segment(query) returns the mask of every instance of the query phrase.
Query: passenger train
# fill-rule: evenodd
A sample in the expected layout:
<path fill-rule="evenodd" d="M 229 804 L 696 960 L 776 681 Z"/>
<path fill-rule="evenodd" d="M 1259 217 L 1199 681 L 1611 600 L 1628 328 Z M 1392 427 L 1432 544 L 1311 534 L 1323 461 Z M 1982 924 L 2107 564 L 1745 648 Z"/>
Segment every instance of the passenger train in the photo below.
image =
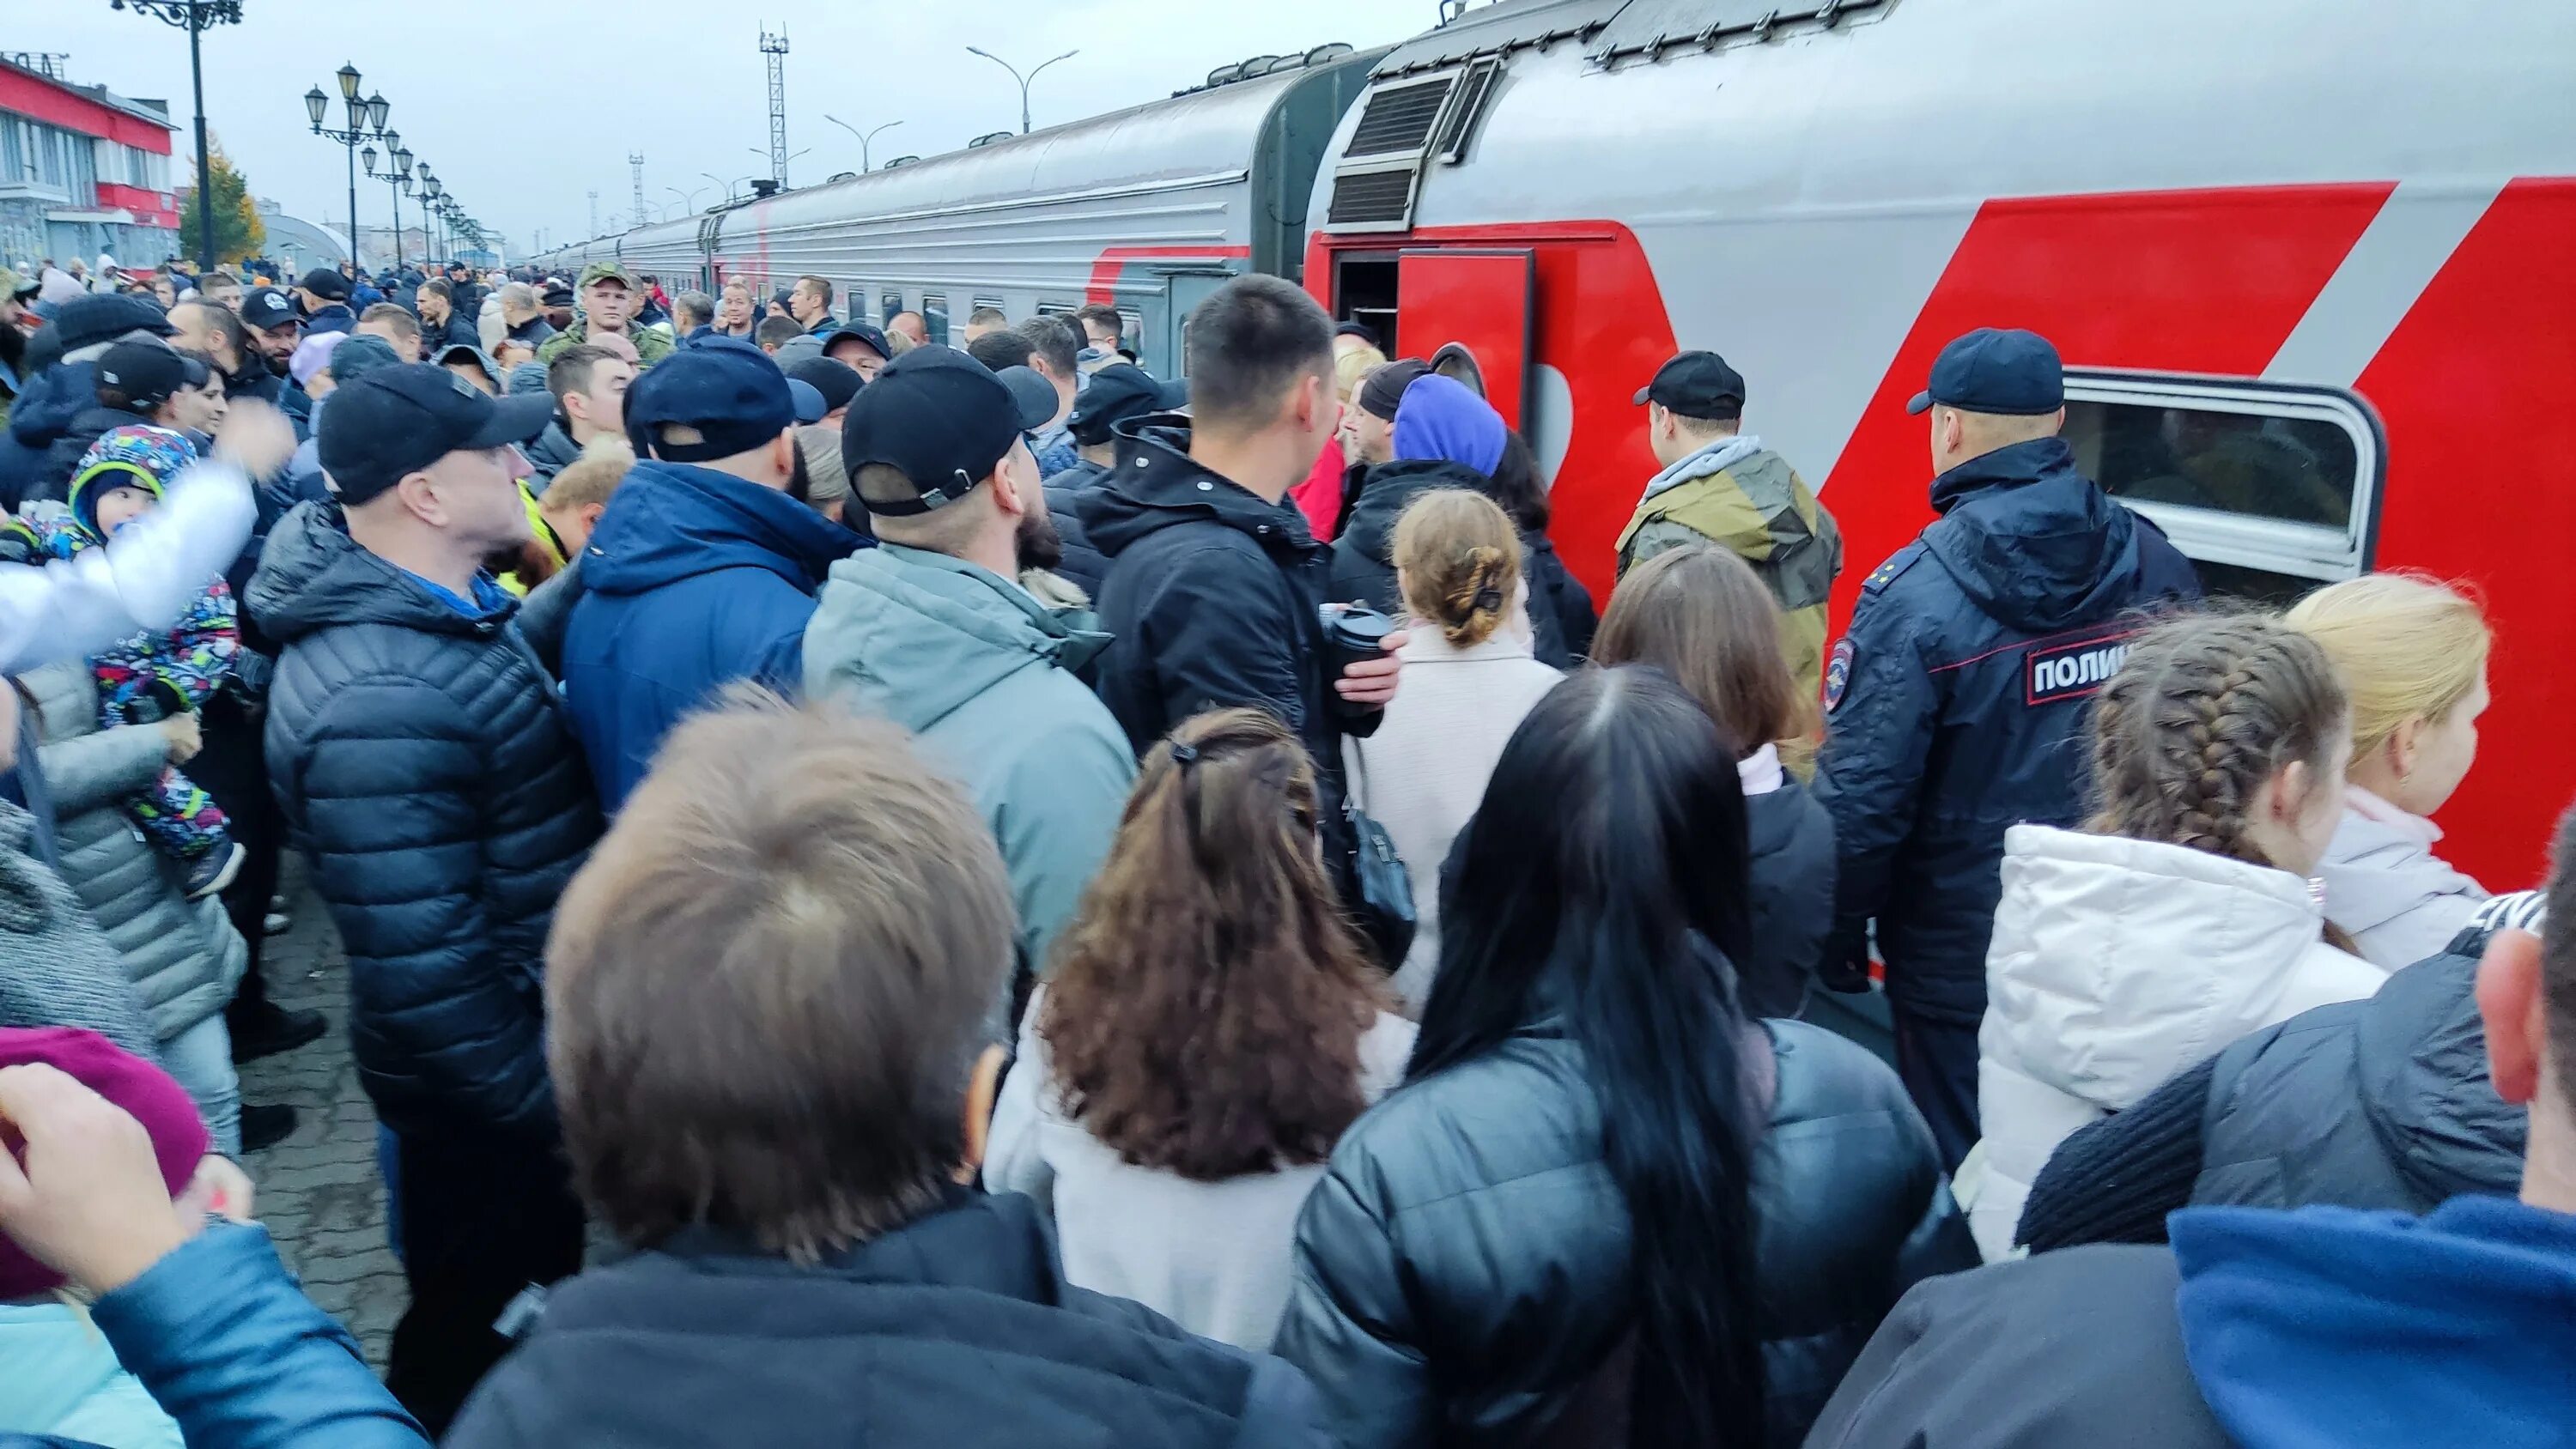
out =
<path fill-rule="evenodd" d="M 536 260 L 561 269 L 599 255 L 700 285 L 822 273 L 870 320 L 919 309 L 935 335 L 978 304 L 1019 316 L 1113 301 L 1149 368 L 1177 373 L 1187 310 L 1225 277 L 1249 269 L 1296 278 L 1336 315 L 1373 324 L 1394 356 L 1464 343 L 1497 407 L 1528 435 L 1552 478 L 1559 551 L 1596 592 L 1610 586 L 1614 541 L 1653 466 L 1632 395 L 1677 347 L 1719 349 L 1750 381 L 1746 425 L 1813 479 L 1846 534 L 1843 614 L 1865 574 L 1930 519 L 1924 425 L 1903 410 L 1943 341 L 1978 324 L 2030 326 L 2054 339 L 2070 364 L 2068 435 L 2085 467 L 2195 558 L 2214 592 L 2274 600 L 2372 568 L 2419 568 L 2478 588 L 2500 635 L 2485 757 L 2445 815 L 2451 858 L 2500 890 L 2537 881 L 2549 820 L 2575 795 L 2576 605 L 2560 575 L 2576 533 L 2576 4 L 2505 0 L 2465 8 L 2382 0 L 1500 0 L 1389 50 L 1263 59 L 1168 100 L 568 249 Z"/>

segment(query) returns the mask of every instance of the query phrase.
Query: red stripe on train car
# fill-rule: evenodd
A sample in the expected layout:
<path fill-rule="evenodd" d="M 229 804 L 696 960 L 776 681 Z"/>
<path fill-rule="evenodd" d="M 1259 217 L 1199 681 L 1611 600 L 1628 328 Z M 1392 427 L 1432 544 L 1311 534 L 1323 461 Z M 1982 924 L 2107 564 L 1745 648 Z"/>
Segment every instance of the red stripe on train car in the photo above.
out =
<path fill-rule="evenodd" d="M 1115 246 L 1103 250 L 1092 265 L 1085 303 L 1110 305 L 1116 303 L 1116 289 L 1127 262 L 1140 259 L 1203 259 L 1218 261 L 1249 259 L 1249 245 L 1231 244 L 1210 245 L 1169 244 L 1165 245 Z"/>
<path fill-rule="evenodd" d="M 2499 892 L 2542 882 L 2550 825 L 2576 795 L 2576 759 L 2565 746 L 2567 723 L 2576 713 L 2576 604 L 2569 603 L 2568 560 L 2576 546 L 2576 324 L 2576 294 L 2558 269 L 2576 240 L 2576 179 L 2520 179 L 2506 186 L 2408 311 L 2356 384 L 2383 419 L 2390 449 L 2376 565 L 2417 569 L 2476 588 L 2496 630 L 2491 708 L 2480 729 L 2484 747 L 2458 795 L 2442 812 L 2445 858 Z"/>
<path fill-rule="evenodd" d="M 1824 494 L 1844 532 L 1848 566 L 1834 597 L 1838 630 L 1869 573 L 1930 521 L 1927 424 L 1904 412 L 1943 344 L 1978 326 L 2026 327 L 2050 338 L 2070 365 L 2246 376 L 2260 375 L 2393 192 L 2393 182 L 2104 194 L 1989 201 L 1979 209 L 1837 461 Z"/>

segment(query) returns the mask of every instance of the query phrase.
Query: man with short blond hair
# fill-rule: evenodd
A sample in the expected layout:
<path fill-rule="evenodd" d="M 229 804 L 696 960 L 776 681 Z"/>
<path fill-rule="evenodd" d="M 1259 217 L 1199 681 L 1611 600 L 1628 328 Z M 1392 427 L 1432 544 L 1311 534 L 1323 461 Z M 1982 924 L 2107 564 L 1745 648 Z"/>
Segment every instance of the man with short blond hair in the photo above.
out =
<path fill-rule="evenodd" d="M 398 357 L 407 363 L 424 360 L 422 323 L 407 310 L 393 303 L 379 303 L 369 307 L 360 317 L 354 333 L 379 337 L 393 347 Z"/>
<path fill-rule="evenodd" d="M 520 1349 L 488 1378 L 447 1443 L 467 1449 L 531 1449 L 542 1444 L 839 1443 L 861 1424 L 872 1442 L 894 1444 L 1144 1442 L 1319 1449 L 1326 1441 L 1311 1386 L 1280 1361 L 1194 1338 L 1151 1311 L 1069 1285 L 1042 1209 L 1024 1196 L 971 1191 L 1003 1056 L 988 1036 L 988 1008 L 1009 972 L 1011 897 L 992 836 L 938 760 L 892 724 L 742 693 L 678 725 L 617 824 L 561 900 L 545 984 L 567 1149 L 588 1200 L 634 1254 L 560 1286 Z"/>

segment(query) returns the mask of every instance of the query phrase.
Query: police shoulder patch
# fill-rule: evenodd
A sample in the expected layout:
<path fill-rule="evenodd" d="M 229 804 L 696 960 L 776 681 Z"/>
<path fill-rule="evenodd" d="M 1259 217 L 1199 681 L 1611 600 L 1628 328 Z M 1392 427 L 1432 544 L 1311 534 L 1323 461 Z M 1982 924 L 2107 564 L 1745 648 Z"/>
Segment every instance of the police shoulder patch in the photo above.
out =
<path fill-rule="evenodd" d="M 1863 581 L 1863 593 L 1878 593 L 1903 574 L 1924 554 L 1919 542 L 1901 549 L 1887 559 Z"/>
<path fill-rule="evenodd" d="M 1847 692 L 1855 655 L 1855 647 L 1847 636 L 1837 643 L 1830 656 L 1824 675 L 1824 705 L 1828 712 L 1836 710 Z"/>

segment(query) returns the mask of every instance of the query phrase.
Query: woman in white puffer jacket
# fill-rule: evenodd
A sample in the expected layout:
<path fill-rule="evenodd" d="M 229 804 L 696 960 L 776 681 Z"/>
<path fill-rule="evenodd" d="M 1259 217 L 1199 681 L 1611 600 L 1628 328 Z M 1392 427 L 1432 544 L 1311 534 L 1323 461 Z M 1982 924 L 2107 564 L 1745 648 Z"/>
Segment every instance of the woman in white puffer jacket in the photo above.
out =
<path fill-rule="evenodd" d="M 2342 816 L 2350 741 L 2346 700 L 2330 661 L 2313 641 L 2266 617 L 2185 617 L 2141 635 L 2099 700 L 2094 721 L 2095 787 L 2101 809 L 2082 832 L 2024 825 L 2009 832 L 1988 971 L 1989 1005 L 1980 1034 L 1981 1181 L 1975 1184 L 1970 1223 L 1988 1260 L 2008 1255 L 2030 1185 L 2060 1142 L 2095 1119 L 2131 1106 L 2168 1079 L 2250 1032 L 2322 1004 L 2374 995 L 2386 974 L 2336 944 L 2312 876 Z"/>

